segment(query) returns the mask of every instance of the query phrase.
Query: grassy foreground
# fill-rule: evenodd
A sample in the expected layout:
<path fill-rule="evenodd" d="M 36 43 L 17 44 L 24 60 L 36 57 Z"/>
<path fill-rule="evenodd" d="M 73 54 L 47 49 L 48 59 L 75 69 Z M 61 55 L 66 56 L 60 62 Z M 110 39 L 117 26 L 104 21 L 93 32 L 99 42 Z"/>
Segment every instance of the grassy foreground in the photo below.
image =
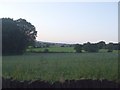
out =
<path fill-rule="evenodd" d="M 3 77 L 7 78 L 12 77 L 15 79 L 20 80 L 46 80 L 51 82 L 58 81 L 63 81 L 67 79 L 71 80 L 72 79 L 77 79 L 75 80 L 84 79 L 106 79 L 116 81 L 118 81 L 118 54 L 116 53 L 34 53 L 29 53 L 29 54 L 13 56 L 3 56 L 2 67 L 3 73 Z"/>

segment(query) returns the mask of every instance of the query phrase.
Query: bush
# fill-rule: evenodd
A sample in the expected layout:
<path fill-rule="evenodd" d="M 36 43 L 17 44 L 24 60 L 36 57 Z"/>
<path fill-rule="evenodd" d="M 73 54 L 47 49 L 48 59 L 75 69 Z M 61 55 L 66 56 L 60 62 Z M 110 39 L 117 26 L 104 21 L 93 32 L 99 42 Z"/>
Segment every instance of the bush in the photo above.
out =
<path fill-rule="evenodd" d="M 79 53 L 83 51 L 81 51 L 82 49 L 82 45 L 78 44 L 76 44 L 74 48 L 78 54 Z"/>
<path fill-rule="evenodd" d="M 43 49 L 45 50 L 42 52 L 47 53 L 50 51 L 48 49 Z"/>
<path fill-rule="evenodd" d="M 107 53 L 108 52 L 112 52 L 113 50 L 112 49 L 108 49 Z"/>
<path fill-rule="evenodd" d="M 84 44 L 83 49 L 88 52 L 98 52 L 99 48 L 98 48 L 97 44 L 92 44 L 88 42 L 89 43 Z"/>
<path fill-rule="evenodd" d="M 107 44 L 107 46 L 108 52 L 112 52 L 113 50 L 113 43 L 111 43 Z"/>

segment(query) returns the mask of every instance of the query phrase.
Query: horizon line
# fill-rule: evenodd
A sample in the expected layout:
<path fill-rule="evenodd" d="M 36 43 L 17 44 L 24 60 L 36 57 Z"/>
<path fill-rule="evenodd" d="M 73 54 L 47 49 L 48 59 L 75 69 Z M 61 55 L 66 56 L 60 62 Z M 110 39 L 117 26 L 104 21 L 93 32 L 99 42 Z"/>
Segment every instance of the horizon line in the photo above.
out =
<path fill-rule="evenodd" d="M 112 41 L 106 42 L 108 41 L 102 40 L 101 40 L 94 42 L 89 41 L 83 42 L 76 42 L 74 43 L 70 42 L 72 43 L 61 41 L 51 41 L 41 40 L 37 40 L 35 41 L 42 42 L 51 43 L 55 43 L 68 44 L 83 44 L 88 42 L 93 43 L 98 43 L 102 41 L 106 43 L 104 44 L 115 43 L 119 43 L 119 40 L 118 42 Z"/>

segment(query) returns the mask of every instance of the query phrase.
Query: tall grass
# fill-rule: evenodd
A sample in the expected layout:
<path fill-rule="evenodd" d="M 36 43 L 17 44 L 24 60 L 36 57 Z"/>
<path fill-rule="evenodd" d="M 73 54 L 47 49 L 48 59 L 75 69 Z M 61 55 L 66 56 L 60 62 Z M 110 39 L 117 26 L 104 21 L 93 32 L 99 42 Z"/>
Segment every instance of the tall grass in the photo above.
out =
<path fill-rule="evenodd" d="M 3 73 L 3 77 L 7 78 L 12 77 L 15 79 L 22 80 L 46 80 L 51 82 L 58 81 L 62 79 L 64 80 L 69 79 L 69 80 L 74 79 L 78 80 L 79 79 L 106 79 L 111 80 L 118 81 L 118 54 L 116 53 L 41 53 L 39 54 L 30 54 L 14 56 L 3 56 L 3 64 L 2 62 L 3 68 L 2 67 Z"/>

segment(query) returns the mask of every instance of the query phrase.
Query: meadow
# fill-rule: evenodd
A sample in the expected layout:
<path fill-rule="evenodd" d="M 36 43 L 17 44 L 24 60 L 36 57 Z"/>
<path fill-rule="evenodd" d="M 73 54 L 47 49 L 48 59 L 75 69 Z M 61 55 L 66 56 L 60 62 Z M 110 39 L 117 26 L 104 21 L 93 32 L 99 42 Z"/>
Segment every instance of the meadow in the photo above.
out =
<path fill-rule="evenodd" d="M 49 46 L 51 47 L 43 48 L 35 48 L 27 49 L 28 53 L 29 51 L 32 52 L 30 51 L 35 52 L 44 52 L 45 49 L 48 49 L 50 53 L 51 52 L 64 52 L 62 53 L 67 52 L 71 52 L 69 53 L 74 52 L 75 52 L 74 47 L 67 47 L 53 46 Z"/>
<path fill-rule="evenodd" d="M 49 46 L 51 47 L 38 48 L 29 48 L 25 51 L 28 52 L 41 53 L 43 53 L 45 49 L 48 49 L 50 54 L 51 53 L 53 53 L 51 52 L 58 53 L 75 53 L 76 52 L 74 48 L 75 47 L 67 47 L 53 46 Z M 99 52 L 107 53 L 108 50 L 106 49 L 100 49 Z M 118 51 L 117 50 L 113 50 L 113 53 L 118 53 Z M 83 49 L 82 52 L 85 52 Z"/>
<path fill-rule="evenodd" d="M 3 56 L 2 65 L 2 74 L 4 78 L 11 78 L 16 79 L 21 81 L 26 80 L 33 80 L 31 81 L 38 80 L 43 80 L 51 82 L 59 81 L 63 81 L 67 79 L 69 80 L 76 79 L 74 80 L 87 79 L 93 79 L 93 80 L 97 79 L 102 80 L 102 79 L 106 79 L 118 82 L 118 54 L 116 51 L 108 53 L 106 52 L 101 52 L 105 50 L 102 50 L 98 53 L 27 53 L 23 55 L 9 56 Z"/>

